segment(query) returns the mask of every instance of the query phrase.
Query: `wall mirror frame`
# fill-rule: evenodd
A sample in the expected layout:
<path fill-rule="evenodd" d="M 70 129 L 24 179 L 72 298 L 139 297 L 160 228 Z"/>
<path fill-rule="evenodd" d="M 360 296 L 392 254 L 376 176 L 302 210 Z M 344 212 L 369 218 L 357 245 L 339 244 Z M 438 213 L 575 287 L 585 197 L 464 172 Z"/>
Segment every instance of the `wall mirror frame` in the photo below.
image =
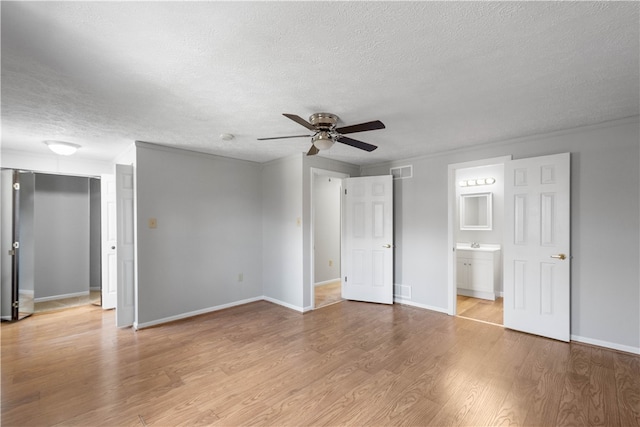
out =
<path fill-rule="evenodd" d="M 460 195 L 460 230 L 492 230 L 492 192 L 484 192 L 482 193 L 469 193 Z"/>

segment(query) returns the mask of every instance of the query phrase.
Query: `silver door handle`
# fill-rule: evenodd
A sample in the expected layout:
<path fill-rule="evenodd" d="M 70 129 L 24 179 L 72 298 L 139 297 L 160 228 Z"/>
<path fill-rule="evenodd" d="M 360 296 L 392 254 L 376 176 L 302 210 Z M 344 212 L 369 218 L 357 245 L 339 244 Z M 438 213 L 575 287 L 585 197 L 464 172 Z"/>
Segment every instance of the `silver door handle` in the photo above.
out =
<path fill-rule="evenodd" d="M 382 246 L 385 248 L 390 248 L 393 246 L 389 244 L 386 244 Z"/>
<path fill-rule="evenodd" d="M 566 259 L 566 255 L 562 253 L 554 255 L 552 255 L 549 257 L 556 259 L 564 260 Z"/>

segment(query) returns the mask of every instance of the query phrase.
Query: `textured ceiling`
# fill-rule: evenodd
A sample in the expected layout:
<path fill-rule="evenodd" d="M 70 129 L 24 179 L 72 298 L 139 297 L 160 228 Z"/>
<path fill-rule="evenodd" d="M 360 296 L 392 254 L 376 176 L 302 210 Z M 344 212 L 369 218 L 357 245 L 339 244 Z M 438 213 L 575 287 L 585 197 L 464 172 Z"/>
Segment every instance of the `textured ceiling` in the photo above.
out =
<path fill-rule="evenodd" d="M 304 138 L 257 142 L 258 137 L 305 134 L 305 129 L 281 115 L 288 112 L 306 118 L 313 112 L 337 113 L 343 126 L 378 119 L 387 125 L 386 129 L 349 135 L 380 147 L 370 154 L 338 143 L 320 155 L 362 165 L 398 159 L 639 115 L 639 3 L 632 2 L 80 2 L 1 2 L 1 78 L 2 149 L 47 153 L 43 140 L 56 139 L 82 144 L 78 157 L 111 160 L 137 139 L 232 157 L 263 162 L 308 150 L 311 141 Z M 236 135 L 230 142 L 219 139 L 222 132 Z"/>

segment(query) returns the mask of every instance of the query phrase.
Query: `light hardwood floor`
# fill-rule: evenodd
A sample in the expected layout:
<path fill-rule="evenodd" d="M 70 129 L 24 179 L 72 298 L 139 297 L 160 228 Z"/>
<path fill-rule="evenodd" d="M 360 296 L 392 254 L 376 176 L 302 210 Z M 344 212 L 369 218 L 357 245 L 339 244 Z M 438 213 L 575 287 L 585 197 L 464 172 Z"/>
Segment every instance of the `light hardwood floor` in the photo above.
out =
<path fill-rule="evenodd" d="M 391 306 L 344 301 L 303 315 L 267 302 L 258 302 L 134 332 L 130 329 L 115 329 L 113 312 L 89 305 L 2 324 L 2 426 L 54 425 L 109 426 L 244 425 L 296 426 L 347 425 L 369 426 L 390 425 L 579 425 L 632 426 L 640 424 L 640 356 L 577 344 L 567 344 L 445 314 L 397 304 Z"/>
<path fill-rule="evenodd" d="M 337 279 L 337 281 L 314 287 L 315 308 L 317 308 L 336 303 L 342 300 L 341 293 L 341 281 Z"/>
<path fill-rule="evenodd" d="M 503 298 L 499 297 L 494 301 L 457 295 L 457 315 L 471 319 L 492 323 L 499 325 L 503 325 Z"/>

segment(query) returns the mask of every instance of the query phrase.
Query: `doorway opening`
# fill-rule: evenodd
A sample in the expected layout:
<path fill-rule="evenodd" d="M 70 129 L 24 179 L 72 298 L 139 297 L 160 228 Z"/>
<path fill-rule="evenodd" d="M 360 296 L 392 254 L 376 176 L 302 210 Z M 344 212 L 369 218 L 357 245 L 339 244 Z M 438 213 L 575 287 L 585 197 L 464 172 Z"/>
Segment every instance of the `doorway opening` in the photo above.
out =
<path fill-rule="evenodd" d="M 449 267 L 449 314 L 492 324 L 503 325 L 503 290 L 502 269 L 504 190 L 504 164 L 511 157 L 503 157 L 449 165 L 449 240 L 451 251 Z"/>
<path fill-rule="evenodd" d="M 341 271 L 342 197 L 343 179 L 350 176 L 346 174 L 321 169 L 311 168 L 311 232 L 312 246 L 311 279 L 311 302 L 314 309 L 337 303 L 342 301 L 342 292 Z"/>
<path fill-rule="evenodd" d="M 31 314 L 47 312 L 82 305 L 101 305 L 100 179 L 95 177 L 62 175 L 20 170 L 3 170 L 3 181 L 12 175 L 11 183 L 3 182 L 3 201 L 10 201 L 6 193 L 11 193 L 14 199 L 10 208 L 2 211 L 2 231 L 11 230 L 3 240 L 3 248 L 7 243 L 13 246 L 10 270 L 14 272 L 9 279 L 3 275 L 2 286 L 2 320 L 19 320 Z M 18 316 L 14 311 L 18 305 Z M 6 266 L 3 260 L 3 271 Z"/>

